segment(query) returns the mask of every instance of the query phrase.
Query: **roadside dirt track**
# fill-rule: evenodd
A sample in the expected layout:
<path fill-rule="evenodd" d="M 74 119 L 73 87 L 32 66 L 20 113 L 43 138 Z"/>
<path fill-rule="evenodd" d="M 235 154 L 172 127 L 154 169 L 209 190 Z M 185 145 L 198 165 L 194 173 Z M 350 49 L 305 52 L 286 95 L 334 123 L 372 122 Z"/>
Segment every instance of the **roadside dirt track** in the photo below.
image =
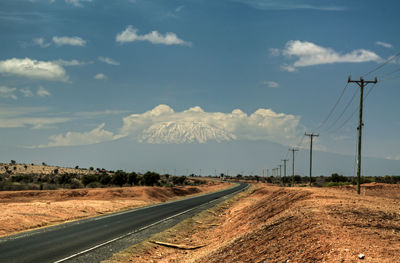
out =
<path fill-rule="evenodd" d="M 225 262 L 400 262 L 400 185 L 373 184 L 362 185 L 362 196 L 356 195 L 355 188 L 350 186 L 335 188 L 285 188 L 262 184 L 255 185 L 249 190 L 217 206 L 152 237 L 147 241 L 120 252 L 106 262 Z M 159 241 L 177 245 L 182 248 L 175 248 L 149 242 L 150 241 Z M 360 254 L 364 255 L 363 259 L 358 258 Z"/>

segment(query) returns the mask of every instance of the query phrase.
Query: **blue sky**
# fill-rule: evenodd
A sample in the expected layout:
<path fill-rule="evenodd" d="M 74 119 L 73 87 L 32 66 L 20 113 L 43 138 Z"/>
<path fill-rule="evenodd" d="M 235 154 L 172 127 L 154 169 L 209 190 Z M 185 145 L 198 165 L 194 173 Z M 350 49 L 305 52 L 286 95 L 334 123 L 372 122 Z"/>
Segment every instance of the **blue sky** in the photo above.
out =
<path fill-rule="evenodd" d="M 298 146 L 307 156 L 308 138 L 302 138 L 305 131 L 321 133 L 313 149 L 338 161 L 333 163 L 316 160 L 315 168 L 318 173 L 327 174 L 341 166 L 343 158 L 352 160 L 340 172 L 349 175 L 353 172 L 357 118 L 357 114 L 351 117 L 358 104 L 358 92 L 341 117 L 339 117 L 359 87 L 349 84 L 329 119 L 321 125 L 345 87 L 348 75 L 356 79 L 374 69 L 399 52 L 400 38 L 399 34 L 398 1 L 278 1 L 266 0 L 176 1 L 128 0 L 112 1 L 90 0 L 7 0 L 0 3 L 0 136 L 0 158 L 5 162 L 14 159 L 23 162 L 46 162 L 62 165 L 100 166 L 112 169 L 122 168 L 130 170 L 153 169 L 201 169 L 209 171 L 230 169 L 250 173 L 273 168 L 288 156 L 287 147 Z M 400 148 L 399 91 L 400 60 L 396 58 L 364 78 L 373 79 L 376 75 L 379 81 L 367 98 L 365 102 L 363 152 L 364 156 L 382 160 L 380 167 L 385 167 L 389 160 L 391 168 L 381 173 L 400 173 Z M 213 161 L 187 153 L 201 148 L 201 152 L 213 151 L 228 154 L 233 144 L 249 155 L 215 156 Z M 299 172 L 307 174 L 307 159 L 299 162 Z M 256 158 L 249 153 L 253 151 L 269 157 Z M 120 158 L 134 153 L 135 160 Z M 171 157 L 154 153 L 171 151 Z M 136 151 L 151 151 L 142 155 Z M 262 144 L 265 154 L 258 148 Z"/>

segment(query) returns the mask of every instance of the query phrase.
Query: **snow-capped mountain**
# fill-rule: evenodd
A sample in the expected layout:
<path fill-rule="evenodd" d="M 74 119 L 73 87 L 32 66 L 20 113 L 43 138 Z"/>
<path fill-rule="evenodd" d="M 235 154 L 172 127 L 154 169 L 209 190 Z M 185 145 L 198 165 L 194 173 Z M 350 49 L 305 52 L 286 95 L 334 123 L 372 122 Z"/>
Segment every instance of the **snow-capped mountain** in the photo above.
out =
<path fill-rule="evenodd" d="M 156 144 L 183 143 L 204 143 L 210 140 L 213 140 L 218 142 L 231 140 L 232 139 L 236 139 L 234 135 L 220 128 L 216 127 L 204 122 L 161 122 L 163 123 L 158 123 L 151 126 L 144 131 L 140 139 L 141 142 L 144 142 Z"/>

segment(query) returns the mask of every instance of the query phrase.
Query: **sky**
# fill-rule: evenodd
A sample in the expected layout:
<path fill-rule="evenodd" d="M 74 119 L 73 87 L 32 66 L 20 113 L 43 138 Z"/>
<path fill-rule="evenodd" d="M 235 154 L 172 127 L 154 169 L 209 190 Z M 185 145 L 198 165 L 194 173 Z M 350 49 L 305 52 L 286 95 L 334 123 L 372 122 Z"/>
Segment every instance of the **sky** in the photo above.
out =
<path fill-rule="evenodd" d="M 23 163 L 43 163 L 65 166 L 99 167 L 140 171 L 151 170 L 181 174 L 192 172 L 204 175 L 224 173 L 264 174 L 291 157 L 289 147 L 299 148 L 296 173 L 308 175 L 309 138 L 304 133 L 319 133 L 313 144 L 314 156 L 313 170 L 316 175 L 337 172 L 347 175 L 354 174 L 360 87 L 353 83 L 346 85 L 349 75 L 353 80 L 378 78 L 377 85 L 369 84 L 365 89 L 364 119 L 362 150 L 365 175 L 400 174 L 400 105 L 397 100 L 400 96 L 399 15 L 400 2 L 393 0 L 381 1 L 253 0 L 187 1 L 137 0 L 5 0 L 0 2 L 0 136 L 0 162 L 8 162 L 12 159 Z"/>

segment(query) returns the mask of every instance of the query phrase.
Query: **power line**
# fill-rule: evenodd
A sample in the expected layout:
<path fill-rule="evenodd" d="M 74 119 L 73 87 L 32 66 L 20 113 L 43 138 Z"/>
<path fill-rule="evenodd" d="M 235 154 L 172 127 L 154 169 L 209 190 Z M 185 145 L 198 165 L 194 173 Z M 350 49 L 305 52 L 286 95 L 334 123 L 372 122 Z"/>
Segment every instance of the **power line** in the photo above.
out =
<path fill-rule="evenodd" d="M 386 74 L 381 75 L 380 78 L 382 78 L 390 75 L 399 71 L 400 71 L 400 68 L 397 68 L 397 69 Z"/>
<path fill-rule="evenodd" d="M 381 64 L 374 69 L 368 72 L 361 76 L 364 77 L 376 71 L 386 65 L 390 62 L 392 61 L 399 56 L 400 56 L 400 52 L 395 55 L 391 57 Z"/>
<path fill-rule="evenodd" d="M 330 117 L 336 108 L 338 104 L 342 98 L 348 86 L 348 83 L 346 83 L 346 84 L 340 95 L 338 99 L 327 116 L 320 124 L 316 129 L 317 130 L 319 130 L 326 122 Z"/>
<path fill-rule="evenodd" d="M 357 91 L 356 89 L 352 96 L 350 100 L 347 104 L 344 109 L 341 113 L 331 125 L 326 129 L 324 130 L 327 131 L 331 129 L 331 128 L 335 126 L 335 125 L 341 118 L 347 110 L 350 105 L 354 99 L 357 93 Z"/>
<path fill-rule="evenodd" d="M 335 132 L 336 132 L 342 129 L 354 116 L 357 111 L 359 111 L 359 106 L 357 106 L 350 116 L 342 123 L 342 125 L 338 126 L 340 127 L 335 130 Z M 366 99 L 376 85 L 376 84 L 371 87 L 371 88 L 367 93 L 364 98 L 365 101 Z"/>

